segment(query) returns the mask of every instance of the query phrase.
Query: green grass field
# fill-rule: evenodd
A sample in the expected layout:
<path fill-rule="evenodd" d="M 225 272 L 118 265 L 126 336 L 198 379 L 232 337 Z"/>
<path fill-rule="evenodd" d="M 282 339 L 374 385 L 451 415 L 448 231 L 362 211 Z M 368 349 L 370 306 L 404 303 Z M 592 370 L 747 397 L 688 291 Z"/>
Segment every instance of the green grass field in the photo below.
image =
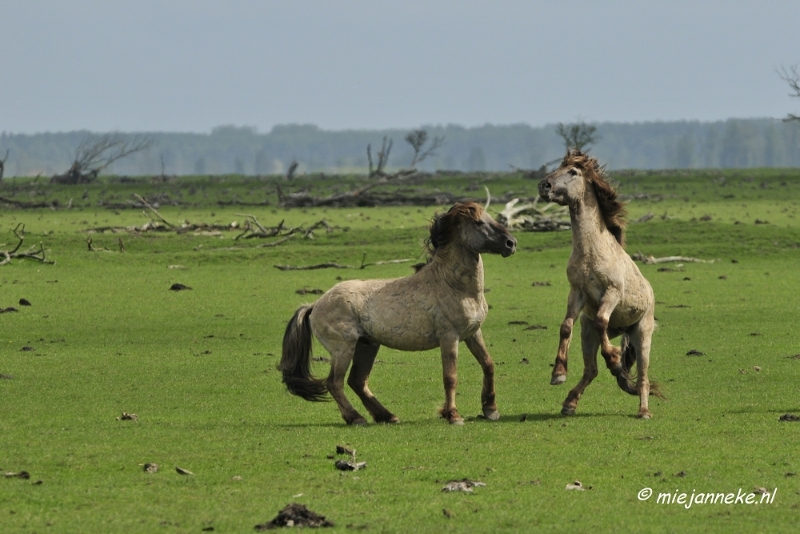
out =
<path fill-rule="evenodd" d="M 628 207 L 630 221 L 652 212 L 652 220 L 628 225 L 628 250 L 658 256 L 694 256 L 714 263 L 639 265 L 656 292 L 658 328 L 653 338 L 650 377 L 662 384 L 667 400 L 651 399 L 652 421 L 637 420 L 638 400 L 621 392 L 605 370 L 587 390 L 574 417 L 559 416 L 562 401 L 583 370 L 577 334 L 566 386 L 548 385 L 568 290 L 565 268 L 570 251 L 570 233 L 517 233 L 518 253 L 509 258 L 485 256 L 487 295 L 491 310 L 482 330 L 497 367 L 498 423 L 479 419 L 481 370 L 462 343 L 457 403 L 467 425 L 455 428 L 437 417 L 443 396 L 439 351 L 405 353 L 382 348 L 369 383 L 374 394 L 403 421 L 398 425 L 345 426 L 334 403 L 310 403 L 286 393 L 277 370 L 284 327 L 298 305 L 317 297 L 296 290 L 328 289 L 341 279 L 403 277 L 422 256 L 427 224 L 437 207 L 317 208 L 287 210 L 277 207 L 273 183 L 242 178 L 188 179 L 160 184 L 107 180 L 75 189 L 19 179 L 0 182 L 0 197 L 59 200 L 60 209 L 0 209 L 0 250 L 14 248 L 16 224 L 26 224 L 26 245 L 42 243 L 55 266 L 22 259 L 0 267 L 0 308 L 17 307 L 0 318 L 0 473 L 27 471 L 31 478 L 0 477 L 0 532 L 251 532 L 291 502 L 301 503 L 335 523 L 334 531 L 399 532 L 462 532 L 595 531 L 667 532 L 796 531 L 800 499 L 800 422 L 779 422 L 784 413 L 800 414 L 800 343 L 797 332 L 800 244 L 800 171 L 794 170 L 615 173 L 621 194 L 634 196 Z M 265 225 L 307 226 L 323 218 L 335 229 L 263 249 L 261 240 L 235 240 L 237 229 L 216 235 L 168 232 L 91 234 L 94 252 L 86 244 L 89 228 L 143 224 L 149 219 L 141 211 L 96 207 L 100 198 L 122 203 L 132 195 L 162 192 L 184 204 L 158 208 L 167 220 L 228 224 L 252 213 Z M 534 196 L 537 183 L 514 175 L 433 178 L 413 188 L 483 196 L 483 184 L 496 196 L 512 190 L 521 196 Z M 749 493 L 763 487 L 774 497 L 771 503 L 694 504 L 658 503 L 658 494 Z M 283 183 L 284 192 L 308 189 L 319 195 L 350 188 L 359 178 L 330 178 Z M 279 271 L 275 264 L 304 265 L 327 262 L 357 266 L 394 258 L 413 261 L 354 269 Z M 337 444 L 354 448 L 367 469 L 345 473 L 334 468 Z M 441 491 L 447 481 L 466 478 L 486 483 L 471 493 Z M 220 205 L 233 197 L 271 204 L 258 206 Z M 159 472 L 145 473 L 144 463 L 159 463 Z M 123 411 L 139 415 L 136 421 L 118 420 Z M 565 490 L 576 479 L 587 491 Z M 638 497 L 646 487 L 655 493 L 646 501 Z M 326 363 L 319 362 L 315 373 L 327 374 Z M 174 282 L 193 290 L 169 291 Z M 180 476 L 176 465 L 195 474 Z"/>

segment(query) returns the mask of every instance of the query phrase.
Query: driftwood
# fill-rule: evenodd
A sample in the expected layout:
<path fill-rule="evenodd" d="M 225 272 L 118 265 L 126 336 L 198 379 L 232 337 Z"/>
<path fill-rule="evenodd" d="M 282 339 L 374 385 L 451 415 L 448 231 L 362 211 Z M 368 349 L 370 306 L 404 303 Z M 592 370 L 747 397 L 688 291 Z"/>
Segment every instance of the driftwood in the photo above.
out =
<path fill-rule="evenodd" d="M 366 253 L 364 253 L 362 257 L 361 264 L 358 266 L 340 264 L 336 262 L 329 262 L 304 266 L 282 265 L 274 265 L 274 267 L 282 271 L 297 270 L 315 270 L 328 268 L 345 269 L 363 269 L 369 266 L 375 265 L 398 264 L 413 261 L 412 259 L 402 259 L 384 260 L 371 263 L 366 263 Z"/>
<path fill-rule="evenodd" d="M 17 200 L 2 196 L 0 196 L 0 203 L 11 205 L 23 209 L 32 209 L 47 208 L 54 209 L 60 206 L 59 200 L 55 199 L 50 201 L 30 202 Z"/>
<path fill-rule="evenodd" d="M 672 256 L 656 258 L 651 255 L 645 255 L 640 252 L 630 254 L 631 258 L 636 261 L 640 261 L 647 265 L 651 265 L 671 262 L 712 263 L 716 260 L 705 260 L 693 257 L 677 256 Z"/>
<path fill-rule="evenodd" d="M 326 197 L 315 197 L 305 190 L 287 195 L 278 187 L 279 205 L 283 207 L 367 207 L 383 205 L 440 205 L 451 204 L 458 201 L 466 201 L 475 199 L 458 197 L 448 192 L 427 192 L 417 195 L 409 195 L 399 191 L 375 191 L 380 186 L 401 184 L 419 178 L 430 176 L 415 169 L 404 169 L 391 174 L 381 174 L 376 180 L 365 186 L 359 187 L 349 191 L 333 194 Z"/>
<path fill-rule="evenodd" d="M 32 259 L 47 264 L 54 264 L 54 261 L 46 259 L 45 249 L 41 243 L 37 246 L 32 246 L 25 251 L 19 251 L 24 241 L 25 227 L 24 223 L 20 223 L 15 228 L 13 232 L 19 241 L 14 249 L 10 250 L 0 250 L 0 266 L 10 263 L 12 259 Z"/>
<path fill-rule="evenodd" d="M 174 226 L 168 221 L 149 203 L 141 196 L 135 193 L 134 192 L 134 197 L 147 207 L 159 220 L 168 226 L 172 228 Z"/>
<path fill-rule="evenodd" d="M 303 238 L 314 239 L 314 231 L 320 228 L 325 228 L 328 234 L 341 227 L 330 225 L 324 218 L 306 229 L 303 226 L 290 228 L 285 226 L 282 219 L 277 226 L 267 228 L 262 225 L 255 216 L 248 214 L 236 214 L 246 218 L 242 226 L 243 232 L 235 237 L 233 240 L 257 238 L 268 238 L 278 236 L 282 236 L 289 237 L 295 234 L 301 234 Z"/>
<path fill-rule="evenodd" d="M 569 230 L 571 226 L 567 207 L 548 202 L 545 206 L 539 206 L 540 197 L 536 196 L 531 202 L 519 204 L 520 198 L 515 198 L 507 202 L 504 208 L 497 216 L 497 220 L 511 230 L 534 231 L 546 231 Z"/>

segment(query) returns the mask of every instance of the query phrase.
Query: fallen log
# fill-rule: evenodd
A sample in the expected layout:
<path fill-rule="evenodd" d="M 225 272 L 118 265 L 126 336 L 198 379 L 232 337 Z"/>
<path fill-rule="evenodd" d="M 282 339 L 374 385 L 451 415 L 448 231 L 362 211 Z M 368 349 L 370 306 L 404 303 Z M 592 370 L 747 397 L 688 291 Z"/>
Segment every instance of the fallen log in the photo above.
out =
<path fill-rule="evenodd" d="M 647 265 L 651 265 L 663 263 L 674 262 L 705 263 L 714 263 L 716 260 L 705 260 L 693 257 L 679 256 L 670 256 L 658 258 L 651 255 L 646 255 L 638 252 L 636 253 L 630 254 L 631 258 L 636 261 L 640 261 Z"/>

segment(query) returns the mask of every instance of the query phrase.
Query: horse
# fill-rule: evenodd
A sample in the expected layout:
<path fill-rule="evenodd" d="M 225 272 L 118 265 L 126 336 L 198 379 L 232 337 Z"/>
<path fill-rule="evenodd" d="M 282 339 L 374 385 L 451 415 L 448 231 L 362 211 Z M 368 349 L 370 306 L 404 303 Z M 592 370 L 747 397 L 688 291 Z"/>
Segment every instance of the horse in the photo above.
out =
<path fill-rule="evenodd" d="M 562 415 L 574 415 L 580 396 L 597 375 L 597 351 L 599 347 L 608 368 L 622 390 L 630 394 L 639 396 L 640 403 L 638 417 L 649 420 L 648 398 L 651 393 L 661 397 L 657 384 L 649 382 L 648 373 L 652 334 L 655 327 L 654 309 L 655 301 L 652 287 L 624 249 L 625 227 L 625 208 L 612 185 L 606 179 L 605 170 L 596 159 L 574 149 L 568 151 L 558 168 L 538 183 L 540 198 L 569 208 L 573 247 L 567 266 L 567 275 L 570 285 L 566 316 L 560 328 L 560 341 L 550 383 L 558 386 L 566 381 L 568 353 L 574 321 L 580 315 L 582 349 L 584 360 L 584 371 L 581 380 L 568 394 L 561 410 Z M 621 347 L 614 347 L 609 340 L 622 335 Z M 632 377 L 630 371 L 635 362 L 638 368 L 638 377 Z"/>
<path fill-rule="evenodd" d="M 378 401 L 368 387 L 367 382 L 379 349 L 382 345 L 402 351 L 420 351 L 441 347 L 445 401 L 439 414 L 451 424 L 464 425 L 455 405 L 458 345 L 462 340 L 482 367 L 483 377 L 481 400 L 483 415 L 490 420 L 500 419 L 495 399 L 494 364 L 484 342 L 481 327 L 489 308 L 484 297 L 484 269 L 481 253 L 494 253 L 506 257 L 515 253 L 517 241 L 505 227 L 494 220 L 478 203 L 456 203 L 447 213 L 435 215 L 430 224 L 430 235 L 426 242 L 430 260 L 411 276 L 394 279 L 352 280 L 338 283 L 312 304 L 300 306 L 286 326 L 279 370 L 289 392 L 310 401 L 326 401 L 328 392 L 337 403 L 343 419 L 349 425 L 364 425 L 368 422 L 350 403 L 344 393 L 344 378 L 352 361 L 348 382 L 376 423 L 396 423 L 400 420 Z M 312 334 L 330 354 L 331 370 L 326 380 L 313 377 L 310 371 Z"/>

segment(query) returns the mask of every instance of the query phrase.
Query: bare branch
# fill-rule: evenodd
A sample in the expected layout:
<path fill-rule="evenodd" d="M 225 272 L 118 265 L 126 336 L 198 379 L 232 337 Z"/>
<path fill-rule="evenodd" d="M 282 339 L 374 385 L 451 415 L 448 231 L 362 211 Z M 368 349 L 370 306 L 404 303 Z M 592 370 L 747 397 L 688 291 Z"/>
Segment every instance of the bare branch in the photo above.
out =
<path fill-rule="evenodd" d="M 414 152 L 411 163 L 412 168 L 425 159 L 430 156 L 436 155 L 436 150 L 441 147 L 444 141 L 444 137 L 435 136 L 427 150 L 422 150 L 428 139 L 428 134 L 425 130 L 419 129 L 413 131 L 406 135 L 405 140 L 411 145 Z"/>
<path fill-rule="evenodd" d="M 149 148 L 153 142 L 151 138 L 144 136 L 137 136 L 127 139 L 117 134 L 106 134 L 101 136 L 90 136 L 85 138 L 76 149 L 73 163 L 65 174 L 52 176 L 51 181 L 55 183 L 70 184 L 85 183 L 93 181 L 99 173 L 118 160 Z"/>
<path fill-rule="evenodd" d="M 782 80 L 788 84 L 793 93 L 789 93 L 790 97 L 800 98 L 800 72 L 797 65 L 793 65 L 788 70 L 784 67 L 778 68 L 778 73 Z M 782 120 L 786 121 L 800 121 L 800 116 L 792 114 L 787 114 L 787 117 Z"/>
<path fill-rule="evenodd" d="M 23 243 L 25 234 L 25 227 L 24 223 L 18 223 L 13 232 L 17 238 L 18 242 L 15 248 L 11 250 L 0 250 L 0 255 L 3 259 L 0 262 L 0 266 L 10 263 L 12 259 L 16 258 L 23 259 L 32 259 L 47 264 L 54 264 L 55 262 L 47 259 L 43 245 L 41 242 L 37 249 L 35 245 L 30 247 L 27 251 L 21 252 L 20 249 Z"/>
<path fill-rule="evenodd" d="M 156 215 L 159 220 L 171 228 L 175 226 L 169 222 L 152 206 L 141 196 L 135 193 L 134 192 L 134 196 L 152 212 L 152 213 Z"/>

